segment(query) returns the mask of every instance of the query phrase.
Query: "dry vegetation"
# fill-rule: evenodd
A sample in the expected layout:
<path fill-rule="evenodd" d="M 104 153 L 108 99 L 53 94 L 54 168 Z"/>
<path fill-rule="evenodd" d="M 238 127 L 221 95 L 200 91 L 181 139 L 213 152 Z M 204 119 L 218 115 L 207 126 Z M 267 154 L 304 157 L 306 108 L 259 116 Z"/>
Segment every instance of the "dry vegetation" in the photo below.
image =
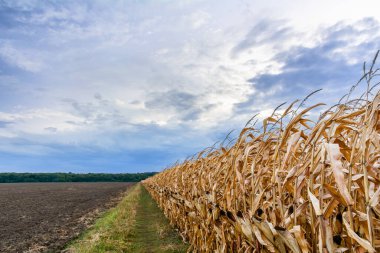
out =
<path fill-rule="evenodd" d="M 205 149 L 196 156 L 172 167 L 144 181 L 145 186 L 170 220 L 182 233 L 192 246 L 191 250 L 201 252 L 374 252 L 380 252 L 380 207 L 379 202 L 380 188 L 380 94 L 377 89 L 379 70 L 374 68 L 376 57 L 369 68 L 364 67 L 364 75 L 351 91 L 359 85 L 365 86 L 367 91 L 358 99 L 350 100 L 350 94 L 346 95 L 339 103 L 326 111 L 314 123 L 307 114 L 318 109 L 321 103 L 305 108 L 305 100 L 295 102 L 285 109 L 275 110 L 271 116 L 263 120 L 261 127 L 256 128 L 252 119 L 232 144 Z"/>

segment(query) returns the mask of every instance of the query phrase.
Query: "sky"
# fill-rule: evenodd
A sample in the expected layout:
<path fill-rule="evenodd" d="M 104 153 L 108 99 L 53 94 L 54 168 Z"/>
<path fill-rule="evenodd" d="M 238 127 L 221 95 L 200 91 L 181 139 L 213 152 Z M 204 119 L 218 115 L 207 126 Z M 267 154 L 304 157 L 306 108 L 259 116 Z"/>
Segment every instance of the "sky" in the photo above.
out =
<path fill-rule="evenodd" d="M 324 89 L 313 97 L 315 101 L 333 104 L 361 77 L 363 61 L 370 62 L 380 46 L 380 1 L 303 0 L 281 1 L 229 0 L 172 0 L 80 1 L 0 0 L 0 172 L 101 172 L 118 173 L 158 171 L 224 139 L 225 135 L 234 129 L 238 132 L 253 115 L 260 112 L 259 119 L 268 116 L 277 105 L 304 97 L 314 90 Z"/>

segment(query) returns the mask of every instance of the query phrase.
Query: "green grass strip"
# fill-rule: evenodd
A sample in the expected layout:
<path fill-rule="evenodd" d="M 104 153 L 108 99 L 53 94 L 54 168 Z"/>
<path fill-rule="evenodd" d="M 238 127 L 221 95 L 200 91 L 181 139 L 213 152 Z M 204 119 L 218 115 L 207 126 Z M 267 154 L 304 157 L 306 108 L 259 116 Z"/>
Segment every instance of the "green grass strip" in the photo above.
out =
<path fill-rule="evenodd" d="M 118 205 L 107 212 L 98 220 L 93 227 L 86 232 L 78 239 L 68 246 L 66 252 L 79 253 L 121 252 L 131 252 L 135 253 L 156 252 L 170 253 L 179 252 L 186 252 L 188 246 L 182 242 L 177 232 L 172 229 L 162 212 L 146 190 L 141 184 L 137 184 L 127 191 L 126 195 Z"/>

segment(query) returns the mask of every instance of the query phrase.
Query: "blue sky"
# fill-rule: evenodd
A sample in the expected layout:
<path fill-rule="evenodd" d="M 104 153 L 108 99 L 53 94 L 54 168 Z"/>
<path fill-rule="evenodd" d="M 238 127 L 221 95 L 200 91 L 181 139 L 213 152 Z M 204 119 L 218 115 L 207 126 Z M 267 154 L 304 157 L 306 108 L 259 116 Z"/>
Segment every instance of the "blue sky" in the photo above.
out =
<path fill-rule="evenodd" d="M 315 89 L 324 88 L 313 100 L 333 104 L 360 78 L 362 62 L 371 60 L 380 46 L 380 4 L 376 1 L 277 1 L 175 0 L 113 1 L 32 1 L 0 0 L 0 171 L 31 172 L 129 172 L 158 171 L 220 140 L 232 129 L 240 129 L 250 117 L 259 112 L 262 119 L 281 103 L 304 97 Z"/>

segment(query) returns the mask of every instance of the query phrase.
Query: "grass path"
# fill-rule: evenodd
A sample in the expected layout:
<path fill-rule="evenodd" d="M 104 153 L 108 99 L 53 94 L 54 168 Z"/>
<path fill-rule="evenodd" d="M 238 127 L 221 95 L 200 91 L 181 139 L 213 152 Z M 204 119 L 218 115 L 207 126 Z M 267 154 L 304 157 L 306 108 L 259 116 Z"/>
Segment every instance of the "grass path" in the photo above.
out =
<path fill-rule="evenodd" d="M 187 247 L 180 239 L 177 232 L 170 227 L 167 220 L 162 212 L 154 201 L 144 187 L 141 187 L 141 193 L 137 208 L 136 218 L 133 230 L 132 237 L 133 244 L 131 248 L 133 252 L 182 252 L 186 252 Z"/>
<path fill-rule="evenodd" d="M 141 184 L 138 184 L 127 191 L 126 195 L 116 207 L 110 210 L 102 217 L 97 221 L 95 225 L 77 240 L 70 244 L 65 252 L 76 253 L 127 252 L 139 253 L 152 252 L 165 253 L 186 252 L 188 246 L 182 242 L 177 232 L 170 227 L 168 221 L 149 194 Z"/>

